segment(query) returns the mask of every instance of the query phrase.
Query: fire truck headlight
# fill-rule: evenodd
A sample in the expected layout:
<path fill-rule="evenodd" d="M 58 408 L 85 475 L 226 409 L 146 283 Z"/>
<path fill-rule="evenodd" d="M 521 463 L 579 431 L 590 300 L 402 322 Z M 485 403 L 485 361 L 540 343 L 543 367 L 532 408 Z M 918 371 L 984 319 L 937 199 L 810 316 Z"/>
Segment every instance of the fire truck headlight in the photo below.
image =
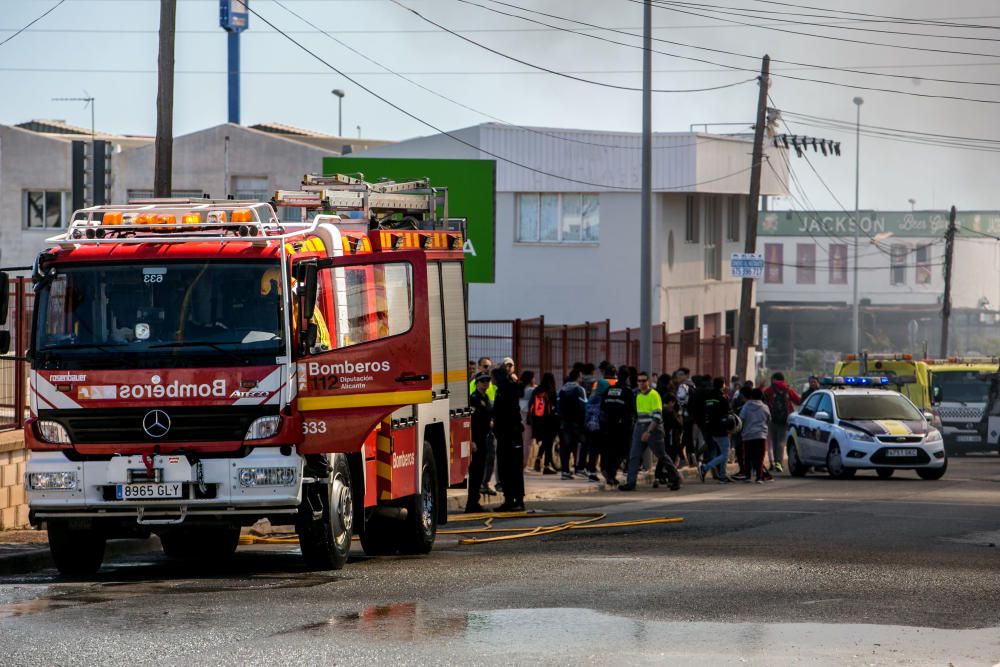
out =
<path fill-rule="evenodd" d="M 281 417 L 276 415 L 257 418 L 250 426 L 245 436 L 245 440 L 260 440 L 274 437 L 279 432 L 281 424 Z"/>
<path fill-rule="evenodd" d="M 46 472 L 42 473 L 30 473 L 27 480 L 29 488 L 33 490 L 68 490 L 75 489 L 77 485 L 76 473 L 72 472 Z"/>
<path fill-rule="evenodd" d="M 48 443 L 59 444 L 72 444 L 69 434 L 63 426 L 57 422 L 46 420 L 42 420 L 37 422 L 38 433 L 41 439 Z"/>
<path fill-rule="evenodd" d="M 292 467 L 261 467 L 257 468 L 241 468 L 238 472 L 239 484 L 244 487 L 265 486 L 290 486 L 296 484 L 297 469 Z"/>

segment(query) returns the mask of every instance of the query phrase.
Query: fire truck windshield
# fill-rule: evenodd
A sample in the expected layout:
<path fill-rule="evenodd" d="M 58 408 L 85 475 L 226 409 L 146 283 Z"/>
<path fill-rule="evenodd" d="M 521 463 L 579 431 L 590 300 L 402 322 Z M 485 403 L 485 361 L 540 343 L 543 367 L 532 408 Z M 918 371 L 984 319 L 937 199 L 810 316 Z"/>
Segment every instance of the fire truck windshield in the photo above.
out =
<path fill-rule="evenodd" d="M 252 365 L 274 363 L 274 357 L 284 354 L 281 272 L 277 263 L 171 261 L 153 265 L 61 265 L 37 287 L 37 316 L 33 350 L 35 366 L 49 368 L 132 368 Z"/>

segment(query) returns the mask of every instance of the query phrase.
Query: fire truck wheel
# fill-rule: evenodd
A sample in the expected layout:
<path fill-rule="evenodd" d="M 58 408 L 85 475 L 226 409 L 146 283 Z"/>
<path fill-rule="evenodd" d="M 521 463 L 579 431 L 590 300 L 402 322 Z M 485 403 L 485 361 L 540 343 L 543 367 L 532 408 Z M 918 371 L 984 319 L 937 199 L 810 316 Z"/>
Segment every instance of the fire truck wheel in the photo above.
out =
<path fill-rule="evenodd" d="M 47 532 L 50 550 L 54 563 L 61 575 L 68 577 L 77 577 L 91 575 L 98 571 L 103 561 L 106 543 L 106 538 L 103 533 L 95 529 L 72 528 L 63 522 L 48 522 Z"/>
<path fill-rule="evenodd" d="M 172 560 L 203 564 L 208 565 L 225 563 L 232 557 L 238 545 L 241 528 L 237 525 L 218 525 L 216 526 L 190 526 L 168 530 L 158 534 L 165 555 Z"/>
<path fill-rule="evenodd" d="M 339 570 L 346 564 L 351 545 L 354 516 L 354 508 L 350 469 L 346 457 L 340 453 L 331 457 L 329 484 L 319 485 L 323 516 L 319 519 L 306 522 L 299 526 L 299 542 L 304 559 L 311 568 L 326 570 Z"/>
<path fill-rule="evenodd" d="M 400 552 L 406 554 L 425 554 L 430 552 L 436 537 L 438 490 L 436 466 L 431 446 L 425 441 L 423 449 L 420 492 L 411 498 L 405 528 L 400 537 L 399 546 Z"/>

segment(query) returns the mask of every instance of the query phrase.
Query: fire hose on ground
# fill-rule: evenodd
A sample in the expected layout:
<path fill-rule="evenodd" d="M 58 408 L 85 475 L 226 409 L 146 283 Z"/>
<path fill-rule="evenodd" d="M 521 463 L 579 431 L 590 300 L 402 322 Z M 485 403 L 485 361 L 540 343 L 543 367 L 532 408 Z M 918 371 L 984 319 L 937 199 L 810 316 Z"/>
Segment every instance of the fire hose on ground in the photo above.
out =
<path fill-rule="evenodd" d="M 601 522 L 608 514 L 599 512 L 553 512 L 524 511 L 520 512 L 490 512 L 454 515 L 449 517 L 449 523 L 482 522 L 480 527 L 439 529 L 436 534 L 465 536 L 458 540 L 458 545 L 473 545 L 544 536 L 571 530 L 590 530 L 606 528 L 636 527 L 684 522 L 682 517 L 657 517 L 623 521 Z M 298 544 L 298 538 L 295 534 L 276 533 L 265 536 L 250 534 L 240 536 L 240 545 L 263 544 Z M 530 519 L 571 519 L 560 523 L 506 528 L 493 526 L 495 520 Z"/>

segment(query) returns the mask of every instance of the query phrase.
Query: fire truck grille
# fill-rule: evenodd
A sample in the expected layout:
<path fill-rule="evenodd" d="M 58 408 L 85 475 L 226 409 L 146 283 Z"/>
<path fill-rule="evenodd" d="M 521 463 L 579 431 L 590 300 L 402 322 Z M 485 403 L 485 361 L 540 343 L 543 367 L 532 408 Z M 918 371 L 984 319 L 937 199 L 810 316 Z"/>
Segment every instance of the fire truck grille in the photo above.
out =
<path fill-rule="evenodd" d="M 205 442 L 242 441 L 251 423 L 261 416 L 277 414 L 277 406 L 233 406 L 227 407 L 127 408 L 117 409 L 59 410 L 39 410 L 39 418 L 59 422 L 66 428 L 74 445 L 163 442 Z M 149 433 L 161 433 L 167 420 L 162 417 L 146 419 L 152 410 L 158 410 L 169 419 L 168 427 L 161 437 L 155 437 Z M 144 421 L 154 428 L 144 428 Z"/>

